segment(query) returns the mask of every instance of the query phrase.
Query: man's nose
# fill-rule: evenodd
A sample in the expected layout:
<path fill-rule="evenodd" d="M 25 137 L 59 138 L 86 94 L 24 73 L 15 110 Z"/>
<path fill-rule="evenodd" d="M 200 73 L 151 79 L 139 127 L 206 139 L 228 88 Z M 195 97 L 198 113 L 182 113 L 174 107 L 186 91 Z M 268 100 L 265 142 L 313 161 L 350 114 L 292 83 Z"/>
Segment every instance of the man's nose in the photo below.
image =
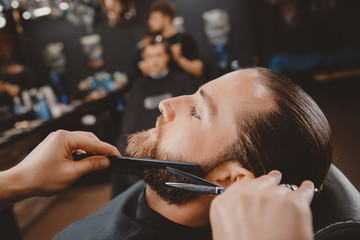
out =
<path fill-rule="evenodd" d="M 172 121 L 175 117 L 175 113 L 174 111 L 173 104 L 174 98 L 172 98 L 164 100 L 159 103 L 159 109 L 163 116 L 165 121 L 168 122 Z"/>

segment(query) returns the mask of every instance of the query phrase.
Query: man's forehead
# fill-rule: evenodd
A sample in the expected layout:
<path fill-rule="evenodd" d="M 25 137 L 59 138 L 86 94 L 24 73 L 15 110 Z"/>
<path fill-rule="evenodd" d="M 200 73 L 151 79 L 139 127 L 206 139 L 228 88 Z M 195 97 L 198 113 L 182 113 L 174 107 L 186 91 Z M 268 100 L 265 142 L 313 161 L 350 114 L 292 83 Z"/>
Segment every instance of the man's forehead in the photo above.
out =
<path fill-rule="evenodd" d="M 152 11 L 150 14 L 150 16 L 163 17 L 164 17 L 168 16 L 159 10 L 154 10 L 156 11 Z"/>
<path fill-rule="evenodd" d="M 226 92 L 230 91 L 234 93 L 238 91 L 254 91 L 254 88 L 261 85 L 258 76 L 257 72 L 253 69 L 248 69 L 244 70 L 240 70 L 231 72 L 209 82 L 200 88 L 209 91 L 213 91 Z"/>
<path fill-rule="evenodd" d="M 254 69 L 246 69 L 232 72 L 222 76 L 210 82 L 202 87 L 210 95 L 215 97 L 214 101 L 220 104 L 228 104 L 232 102 L 236 102 L 237 104 L 236 108 L 239 107 L 242 109 L 247 108 L 261 108 L 263 107 L 267 108 L 272 106 L 273 104 L 272 98 L 270 92 L 263 84 L 260 80 L 258 72 Z"/>
<path fill-rule="evenodd" d="M 165 47 L 166 46 L 162 43 L 157 43 L 155 44 L 149 44 L 145 46 L 143 51 L 146 52 L 166 52 Z"/>
<path fill-rule="evenodd" d="M 221 76 L 215 79 L 210 81 L 202 86 L 201 88 L 207 89 L 208 88 L 216 88 L 221 87 L 221 89 L 232 88 L 239 86 L 241 86 L 247 80 L 256 80 L 256 75 L 254 70 L 250 69 L 245 69 L 247 70 L 240 70 L 231 72 Z"/>
<path fill-rule="evenodd" d="M 236 83 L 243 82 L 249 80 L 253 81 L 258 79 L 258 74 L 256 70 L 254 69 L 242 69 L 244 70 L 239 70 L 228 73 L 214 80 L 214 81 L 223 82 L 227 81 L 232 82 L 238 82 Z"/>

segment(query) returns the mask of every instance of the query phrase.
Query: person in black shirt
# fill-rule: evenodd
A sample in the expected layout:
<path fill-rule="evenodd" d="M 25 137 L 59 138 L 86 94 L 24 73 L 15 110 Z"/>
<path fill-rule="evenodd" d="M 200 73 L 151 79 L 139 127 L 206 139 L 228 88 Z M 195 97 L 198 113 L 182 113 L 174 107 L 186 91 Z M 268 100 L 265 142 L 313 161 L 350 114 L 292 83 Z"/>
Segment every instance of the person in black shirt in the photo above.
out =
<path fill-rule="evenodd" d="M 158 105 L 162 114 L 158 118 L 155 128 L 134 134 L 129 137 L 126 155 L 134 157 L 200 163 L 202 170 L 201 176 L 210 181 L 227 188 L 236 183 L 264 175 L 277 168 L 282 174 L 282 183 L 299 185 L 306 179 L 311 180 L 320 191 L 332 160 L 331 130 L 325 116 L 310 96 L 286 77 L 271 70 L 260 68 L 256 68 L 232 72 L 202 86 L 195 94 L 182 96 L 164 100 Z M 114 199 L 106 206 L 93 215 L 68 227 L 55 239 L 211 239 L 209 224 L 209 210 L 214 196 L 198 194 L 165 185 L 166 182 L 184 181 L 165 170 L 147 169 L 141 175 L 146 184 L 139 182 Z"/>
<path fill-rule="evenodd" d="M 153 37 L 166 39 L 169 42 L 172 55 L 172 60 L 170 64 L 171 68 L 184 71 L 187 73 L 198 77 L 202 75 L 203 71 L 203 63 L 200 59 L 197 46 L 195 42 L 191 36 L 185 33 L 178 32 L 172 21 L 176 15 L 176 7 L 171 1 L 160 0 L 162 1 L 155 1 L 150 8 L 150 16 L 148 22 L 149 32 L 138 44 L 133 56 L 133 60 L 135 63 L 135 68 L 141 70 L 142 75 L 147 75 L 149 70 L 145 62 L 141 60 L 141 53 L 142 49 Z"/>

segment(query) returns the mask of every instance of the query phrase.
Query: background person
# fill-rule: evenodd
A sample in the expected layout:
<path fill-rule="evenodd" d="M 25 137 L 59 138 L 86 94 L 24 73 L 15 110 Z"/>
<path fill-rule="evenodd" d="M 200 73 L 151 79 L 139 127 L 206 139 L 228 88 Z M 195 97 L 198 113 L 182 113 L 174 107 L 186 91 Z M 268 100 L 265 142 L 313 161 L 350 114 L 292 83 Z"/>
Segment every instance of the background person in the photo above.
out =
<path fill-rule="evenodd" d="M 190 35 L 186 33 L 178 32 L 172 21 L 176 15 L 176 6 L 171 1 L 163 0 L 159 0 L 154 2 L 153 2 L 150 8 L 150 15 L 148 20 L 149 32 L 145 36 L 138 44 L 133 57 L 135 64 L 135 68 L 139 69 L 143 75 L 148 75 L 149 69 L 146 62 L 142 61 L 141 56 L 142 48 L 149 43 L 154 36 L 162 38 L 169 42 L 171 52 L 172 60 L 170 64 L 170 68 L 184 71 L 189 74 L 198 77 L 202 75 L 203 71 L 203 63 L 200 59 L 196 43 Z M 134 71 L 140 73 L 136 70 Z"/>

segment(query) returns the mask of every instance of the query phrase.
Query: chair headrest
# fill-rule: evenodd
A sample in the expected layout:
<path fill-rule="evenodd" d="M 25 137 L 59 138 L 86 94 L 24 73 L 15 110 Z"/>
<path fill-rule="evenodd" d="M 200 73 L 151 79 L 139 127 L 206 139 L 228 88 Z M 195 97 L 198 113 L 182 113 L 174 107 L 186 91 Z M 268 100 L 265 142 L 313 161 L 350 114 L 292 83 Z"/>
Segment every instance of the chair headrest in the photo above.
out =
<path fill-rule="evenodd" d="M 357 190 L 341 171 L 332 164 L 322 190 L 319 195 L 315 197 L 311 205 L 313 216 L 313 223 L 315 235 L 315 239 L 360 239 L 360 194 Z"/>

